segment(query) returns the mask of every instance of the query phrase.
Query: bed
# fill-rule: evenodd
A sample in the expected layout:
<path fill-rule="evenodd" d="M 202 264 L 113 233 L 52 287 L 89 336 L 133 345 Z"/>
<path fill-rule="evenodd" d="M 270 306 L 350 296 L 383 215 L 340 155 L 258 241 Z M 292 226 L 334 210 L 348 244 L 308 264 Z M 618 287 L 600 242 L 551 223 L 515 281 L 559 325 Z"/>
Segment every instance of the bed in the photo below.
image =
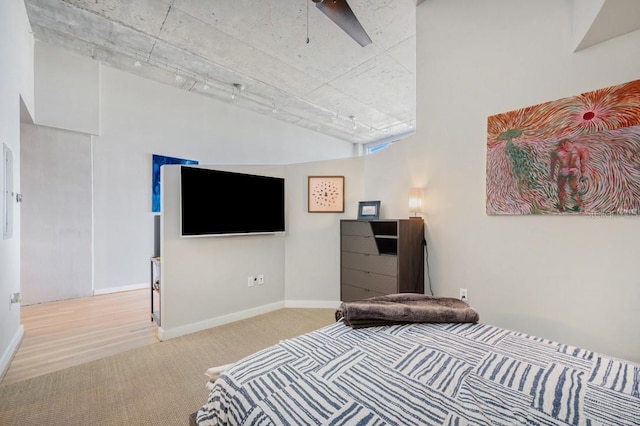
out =
<path fill-rule="evenodd" d="M 517 425 L 640 425 L 640 365 L 574 347 L 481 323 L 410 323 L 357 328 L 349 327 L 341 317 L 337 322 L 313 332 L 281 342 L 233 364 L 213 382 L 208 399 L 194 417 L 198 425 Z"/>

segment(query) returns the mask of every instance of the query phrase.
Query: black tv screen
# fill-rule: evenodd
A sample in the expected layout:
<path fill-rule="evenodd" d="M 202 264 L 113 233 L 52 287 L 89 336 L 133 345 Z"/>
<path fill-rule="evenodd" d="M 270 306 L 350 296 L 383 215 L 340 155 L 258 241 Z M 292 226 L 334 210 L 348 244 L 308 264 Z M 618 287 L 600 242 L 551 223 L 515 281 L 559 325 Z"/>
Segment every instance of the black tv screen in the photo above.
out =
<path fill-rule="evenodd" d="M 280 178 L 181 166 L 181 235 L 188 236 L 225 235 L 260 233 L 276 233 L 285 231 L 284 179 Z"/>

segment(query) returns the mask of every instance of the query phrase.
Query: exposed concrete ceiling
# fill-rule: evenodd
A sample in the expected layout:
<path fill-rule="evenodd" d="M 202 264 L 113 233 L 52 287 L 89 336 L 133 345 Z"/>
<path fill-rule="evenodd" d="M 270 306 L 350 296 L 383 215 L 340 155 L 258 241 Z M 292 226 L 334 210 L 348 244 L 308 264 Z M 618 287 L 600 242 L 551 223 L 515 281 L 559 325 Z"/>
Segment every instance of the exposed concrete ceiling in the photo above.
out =
<path fill-rule="evenodd" d="M 318 9 L 310 0 L 25 0 L 35 39 L 95 58 L 106 65 L 205 96 L 214 98 L 354 143 L 361 143 L 400 138 L 413 132 L 416 114 L 415 65 L 416 46 L 415 27 L 416 0 L 349 0 L 349 4 L 373 41 L 369 46 L 361 47 Z"/>
<path fill-rule="evenodd" d="M 325 16 L 311 0 L 24 0 L 36 39 L 95 59 L 109 66 L 195 93 L 213 98 L 354 143 L 366 143 L 384 140 L 396 140 L 414 132 L 416 116 L 415 82 L 416 46 L 416 6 L 425 0 L 349 0 L 349 4 L 374 42 L 363 48 Z M 640 0 L 574 0 L 574 36 L 578 50 L 640 28 Z"/>

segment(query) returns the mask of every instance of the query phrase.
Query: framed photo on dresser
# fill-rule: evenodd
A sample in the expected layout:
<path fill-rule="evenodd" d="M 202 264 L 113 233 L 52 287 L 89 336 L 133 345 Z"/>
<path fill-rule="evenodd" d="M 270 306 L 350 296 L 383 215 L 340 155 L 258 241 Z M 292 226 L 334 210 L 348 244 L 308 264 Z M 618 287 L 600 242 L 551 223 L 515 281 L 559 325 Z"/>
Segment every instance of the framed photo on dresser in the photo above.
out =
<path fill-rule="evenodd" d="M 380 207 L 381 201 L 360 201 L 358 209 L 358 220 L 378 220 L 380 216 Z"/>

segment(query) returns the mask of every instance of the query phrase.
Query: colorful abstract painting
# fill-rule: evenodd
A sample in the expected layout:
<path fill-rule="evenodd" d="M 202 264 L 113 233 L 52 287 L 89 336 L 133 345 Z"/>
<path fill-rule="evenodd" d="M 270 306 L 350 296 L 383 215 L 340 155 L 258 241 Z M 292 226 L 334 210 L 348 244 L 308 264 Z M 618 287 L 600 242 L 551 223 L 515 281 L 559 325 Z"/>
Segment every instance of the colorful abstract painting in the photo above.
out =
<path fill-rule="evenodd" d="M 640 80 L 630 82 L 488 117 L 487 156 L 487 199 L 486 210 L 489 215 L 572 214 L 591 215 L 640 215 Z"/>
<path fill-rule="evenodd" d="M 169 164 L 174 164 L 197 165 L 198 161 L 165 156 L 153 154 L 152 157 L 152 212 L 160 212 L 160 208 L 161 204 L 160 199 L 160 169 L 162 165 Z"/>

